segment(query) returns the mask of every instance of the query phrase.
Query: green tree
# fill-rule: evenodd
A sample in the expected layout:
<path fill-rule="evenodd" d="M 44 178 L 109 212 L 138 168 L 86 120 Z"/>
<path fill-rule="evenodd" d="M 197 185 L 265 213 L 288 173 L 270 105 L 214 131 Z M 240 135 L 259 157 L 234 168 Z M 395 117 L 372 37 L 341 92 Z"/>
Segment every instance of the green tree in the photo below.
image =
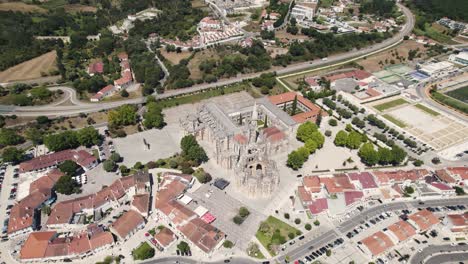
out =
<path fill-rule="evenodd" d="M 318 147 L 318 145 L 315 140 L 311 139 L 309 139 L 306 141 L 304 146 L 308 149 L 309 153 L 314 153 Z"/>
<path fill-rule="evenodd" d="M 392 162 L 393 158 L 393 156 L 391 150 L 386 148 L 379 148 L 378 150 L 379 164 L 384 165 L 386 165 Z"/>
<path fill-rule="evenodd" d="M 164 117 L 162 110 L 157 104 L 156 102 L 149 102 L 151 103 L 147 103 L 146 108 L 147 110 L 145 114 L 143 115 L 144 119 L 143 124 L 147 129 L 156 128 L 160 129 L 161 128 L 165 126 Z"/>
<path fill-rule="evenodd" d="M 93 145 L 99 145 L 102 141 L 102 139 L 98 131 L 93 127 L 89 126 L 82 129 L 78 131 L 77 136 L 78 142 L 83 146 L 90 147 Z"/>
<path fill-rule="evenodd" d="M 25 138 L 29 140 L 31 140 L 34 145 L 39 145 L 43 143 L 43 132 L 40 130 L 34 127 L 30 127 L 32 128 L 28 128 L 25 132 Z"/>
<path fill-rule="evenodd" d="M 190 251 L 190 247 L 189 247 L 188 243 L 184 242 L 186 241 L 181 241 L 177 246 L 177 248 L 180 252 L 185 253 L 189 252 Z"/>
<path fill-rule="evenodd" d="M 293 170 L 297 170 L 302 167 L 305 161 L 303 156 L 300 152 L 296 150 L 297 151 L 292 151 L 288 156 L 287 162 L 287 166 L 293 169 Z"/>
<path fill-rule="evenodd" d="M 312 227 L 308 222 L 306 225 L 305 223 L 305 228 L 308 232 L 309 231 L 313 228 Z"/>
<path fill-rule="evenodd" d="M 24 142 L 24 138 L 18 134 L 15 130 L 11 129 L 4 128 L 0 129 L 0 145 L 4 146 L 8 146 L 20 144 L 20 143 Z"/>
<path fill-rule="evenodd" d="M 45 137 L 44 138 L 44 143 L 49 150 L 54 151 L 59 151 L 61 150 L 77 148 L 80 144 L 77 137 L 77 132 L 71 130 L 60 133 L 54 134 L 52 134 Z"/>
<path fill-rule="evenodd" d="M 369 142 L 370 143 L 364 143 L 361 147 L 358 152 L 358 154 L 361 159 L 366 165 L 371 166 L 375 165 L 379 161 L 379 157 L 377 152 L 374 148 L 373 144 Z"/>
<path fill-rule="evenodd" d="M 109 111 L 108 118 L 109 125 L 115 127 L 131 125 L 136 124 L 138 116 L 136 111 L 136 107 L 133 105 L 124 105 L 114 110 Z"/>
<path fill-rule="evenodd" d="M 391 150 L 392 156 L 392 163 L 396 165 L 401 163 L 406 159 L 407 153 L 401 148 L 395 145 L 394 145 Z"/>
<path fill-rule="evenodd" d="M 354 131 L 351 131 L 347 136 L 346 142 L 346 146 L 351 149 L 358 149 L 361 144 L 361 136 L 358 132 Z"/>
<path fill-rule="evenodd" d="M 107 172 L 109 172 L 114 171 L 116 167 L 116 163 L 112 160 L 107 160 L 103 162 L 103 169 Z"/>
<path fill-rule="evenodd" d="M 16 164 L 20 162 L 24 159 L 24 152 L 14 147 L 8 147 L 3 150 L 2 157 L 4 162 L 11 162 L 14 164 Z"/>
<path fill-rule="evenodd" d="M 48 117 L 46 116 L 38 116 L 36 119 L 37 123 L 40 125 L 45 125 L 50 123 L 50 121 Z"/>
<path fill-rule="evenodd" d="M 307 121 L 299 126 L 297 130 L 296 137 L 299 141 L 306 142 L 307 140 L 312 138 L 314 132 L 318 132 L 318 128 L 317 125 L 309 121 Z"/>
<path fill-rule="evenodd" d="M 66 160 L 58 166 L 58 169 L 65 174 L 71 176 L 75 176 L 76 172 L 80 169 L 80 166 L 75 162 L 71 160 Z"/>
<path fill-rule="evenodd" d="M 112 153 L 110 156 L 110 160 L 115 161 L 113 162 L 117 163 L 122 161 L 122 157 L 116 152 Z"/>
<path fill-rule="evenodd" d="M 79 193 L 80 191 L 80 187 L 78 183 L 74 180 L 72 178 L 70 175 L 65 175 L 61 177 L 60 177 L 58 181 L 56 182 L 55 187 L 54 187 L 57 193 L 68 195 L 75 193 Z"/>
<path fill-rule="evenodd" d="M 223 243 L 223 247 L 228 248 L 232 248 L 234 246 L 233 242 L 229 240 L 225 240 Z"/>
<path fill-rule="evenodd" d="M 291 109 L 291 115 L 295 115 L 297 110 L 297 94 L 294 98 Z"/>
<path fill-rule="evenodd" d="M 246 218 L 250 213 L 248 209 L 245 207 L 241 207 L 239 210 L 239 216 L 243 217 L 241 218 Z"/>
<path fill-rule="evenodd" d="M 347 142 L 348 135 L 345 131 L 341 130 L 336 134 L 335 138 L 334 143 L 336 146 L 346 146 Z"/>
<path fill-rule="evenodd" d="M 330 126 L 337 126 L 337 120 L 333 118 L 329 120 L 328 123 Z"/>

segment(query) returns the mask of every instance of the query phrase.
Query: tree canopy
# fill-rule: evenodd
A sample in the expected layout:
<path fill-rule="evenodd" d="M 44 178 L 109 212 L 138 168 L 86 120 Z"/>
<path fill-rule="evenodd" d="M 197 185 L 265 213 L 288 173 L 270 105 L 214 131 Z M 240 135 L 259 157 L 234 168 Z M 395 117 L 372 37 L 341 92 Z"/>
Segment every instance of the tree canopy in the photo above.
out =
<path fill-rule="evenodd" d="M 109 111 L 108 116 L 108 121 L 110 126 L 118 127 L 136 124 L 138 117 L 136 110 L 136 107 L 133 105 L 123 105 L 116 109 Z"/>

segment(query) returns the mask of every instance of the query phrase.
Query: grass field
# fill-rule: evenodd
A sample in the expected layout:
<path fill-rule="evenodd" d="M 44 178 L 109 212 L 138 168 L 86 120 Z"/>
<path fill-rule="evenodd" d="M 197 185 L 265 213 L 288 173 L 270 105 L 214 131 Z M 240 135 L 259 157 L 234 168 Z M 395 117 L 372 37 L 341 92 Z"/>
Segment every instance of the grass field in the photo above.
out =
<path fill-rule="evenodd" d="M 405 100 L 401 98 L 394 100 L 380 104 L 373 106 L 373 107 L 381 112 L 394 107 L 405 104 L 407 104 L 409 103 Z"/>
<path fill-rule="evenodd" d="M 441 93 L 437 92 L 432 92 L 431 95 L 432 98 L 442 104 L 444 104 L 448 106 L 463 112 L 464 113 L 468 113 L 468 104 L 461 101 L 453 98 Z"/>
<path fill-rule="evenodd" d="M 132 254 L 135 260 L 143 260 L 154 256 L 154 248 L 147 243 L 149 242 L 143 242 L 143 243 L 132 251 Z M 150 253 L 147 252 L 152 252 L 152 254 Z"/>
<path fill-rule="evenodd" d="M 383 117 L 396 125 L 402 128 L 406 127 L 406 124 L 403 122 L 399 120 L 388 114 L 384 114 L 386 115 L 383 115 Z"/>
<path fill-rule="evenodd" d="M 203 73 L 200 71 L 199 66 L 201 62 L 208 59 L 212 59 L 217 60 L 221 57 L 219 55 L 216 51 L 209 49 L 211 50 L 204 50 L 196 53 L 194 57 L 192 58 L 188 64 L 188 67 L 191 74 L 190 78 L 193 79 L 200 79 L 203 77 Z"/>
<path fill-rule="evenodd" d="M 400 63 L 396 57 L 391 55 L 392 51 L 393 51 L 406 59 L 410 50 L 414 50 L 419 49 L 420 53 L 424 53 L 427 48 L 424 47 L 424 45 L 413 40 L 406 40 L 396 47 L 390 50 L 386 50 L 376 54 L 370 56 L 364 59 L 356 61 L 358 64 L 364 67 L 364 69 L 371 72 L 375 72 L 383 69 L 384 66 L 391 65 L 390 61 L 393 59 L 396 63 Z M 379 64 L 380 61 L 383 64 Z M 425 57 L 423 54 L 423 58 Z"/>
<path fill-rule="evenodd" d="M 432 25 L 426 24 L 425 29 L 425 35 L 430 38 L 440 43 L 447 44 L 456 44 L 456 42 L 452 40 L 452 36 L 445 34 L 444 35 L 444 31 L 450 31 L 450 29 L 448 29 L 438 24 L 434 23 Z"/>
<path fill-rule="evenodd" d="M 437 116 L 441 114 L 439 113 L 438 112 L 431 109 L 421 104 L 418 104 L 414 105 L 414 106 L 423 111 L 433 116 Z"/>
<path fill-rule="evenodd" d="M 23 3 L 24 2 L 6 2 L 4 3 L 0 3 L 0 11 L 9 11 L 28 12 L 36 12 L 43 13 L 47 12 L 47 10 L 36 5 Z"/>
<path fill-rule="evenodd" d="M 468 103 L 468 86 L 466 86 L 461 88 L 447 92 L 446 95 L 447 95 L 458 100 L 462 101 L 466 103 Z"/>
<path fill-rule="evenodd" d="M 95 13 L 97 10 L 97 8 L 92 6 L 83 5 L 79 4 L 71 4 L 69 5 L 65 5 L 64 7 L 65 11 L 72 13 L 83 12 L 90 12 Z"/>
<path fill-rule="evenodd" d="M 288 237 L 289 233 L 294 234 L 294 237 L 297 236 L 300 231 L 286 223 L 270 215 L 263 223 L 268 226 L 268 230 L 263 230 L 261 228 L 257 231 L 256 236 L 262 245 L 269 251 L 272 256 L 276 255 L 276 253 L 271 246 L 278 246 L 284 243 L 289 239 Z"/>
<path fill-rule="evenodd" d="M 0 82 L 7 82 L 21 80 L 29 80 L 42 77 L 43 74 L 48 74 L 49 72 L 57 70 L 56 63 L 56 51 L 52 51 L 47 53 L 33 59 L 24 62 L 7 69 L 0 73 Z"/>
<path fill-rule="evenodd" d="M 190 57 L 192 53 L 187 51 L 181 52 L 182 53 L 172 52 L 168 52 L 164 49 L 160 49 L 161 55 L 163 56 L 174 65 L 179 64 L 179 63 L 182 59 L 186 59 Z"/>

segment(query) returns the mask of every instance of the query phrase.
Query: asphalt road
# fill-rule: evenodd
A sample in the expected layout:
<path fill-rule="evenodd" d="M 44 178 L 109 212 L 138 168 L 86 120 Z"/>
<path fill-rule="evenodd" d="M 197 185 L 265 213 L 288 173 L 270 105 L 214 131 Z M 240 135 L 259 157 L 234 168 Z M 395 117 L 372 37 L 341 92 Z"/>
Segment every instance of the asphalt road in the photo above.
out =
<path fill-rule="evenodd" d="M 468 261 L 468 245 L 462 245 L 464 246 L 458 245 L 454 246 L 450 245 L 431 245 L 426 247 L 420 252 L 414 255 L 410 259 L 410 264 L 438 264 L 456 261 Z"/>
<path fill-rule="evenodd" d="M 288 250 L 282 255 L 276 258 L 283 264 L 287 255 L 291 260 L 300 259 L 311 252 L 310 247 L 316 249 L 335 240 L 340 237 L 339 233 L 345 234 L 368 219 L 376 216 L 384 212 L 407 209 L 412 207 L 417 208 L 421 208 L 438 206 L 457 205 L 459 204 L 464 205 L 468 205 L 468 197 L 457 198 L 441 200 L 425 201 L 423 205 L 420 205 L 418 200 L 407 202 L 397 202 L 385 204 L 381 204 L 368 209 L 349 219 L 332 230 L 329 230 L 317 237 L 306 237 L 305 239 L 306 243 L 292 248 Z"/>
<path fill-rule="evenodd" d="M 348 52 L 328 57 L 326 61 L 321 60 L 317 60 L 290 65 L 284 68 L 277 68 L 265 72 L 275 71 L 280 75 L 286 74 L 318 67 L 328 66 L 365 55 L 383 50 L 402 41 L 404 36 L 409 34 L 412 30 L 414 26 L 414 17 L 410 10 L 402 5 L 398 4 L 407 19 L 407 21 L 402 30 L 392 37 L 380 43 L 358 50 L 352 50 Z M 10 115 L 14 114 L 18 116 L 36 116 L 41 115 L 53 117 L 60 116 L 76 115 L 80 113 L 87 113 L 114 108 L 126 104 L 140 104 L 144 102 L 145 97 L 125 100 L 116 102 L 100 103 L 90 103 L 80 102 L 79 104 L 71 106 L 55 106 L 51 105 L 45 106 L 23 107 L 5 106 L 0 105 L 0 114 L 5 115 Z M 234 78 L 219 81 L 215 83 L 198 85 L 182 89 L 168 91 L 163 94 L 155 96 L 160 99 L 192 93 L 236 83 L 260 76 L 263 72 L 244 75 Z M 72 97 L 76 98 L 76 94 Z"/>
<path fill-rule="evenodd" d="M 450 109 L 438 103 L 431 99 L 427 93 L 429 92 L 425 90 L 428 89 L 428 85 L 431 84 L 432 80 L 431 82 L 430 80 L 423 83 L 421 83 L 416 86 L 416 90 L 418 97 L 419 97 L 426 103 L 440 111 L 449 115 L 453 115 L 457 117 L 465 122 L 468 122 L 468 116 L 459 112 Z"/>

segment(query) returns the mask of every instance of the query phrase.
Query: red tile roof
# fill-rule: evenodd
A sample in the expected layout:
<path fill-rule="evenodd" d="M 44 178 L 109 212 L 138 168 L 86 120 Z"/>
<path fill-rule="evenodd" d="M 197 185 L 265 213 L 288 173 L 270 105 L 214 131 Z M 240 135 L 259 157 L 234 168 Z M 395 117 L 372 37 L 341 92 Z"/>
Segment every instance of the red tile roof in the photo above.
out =
<path fill-rule="evenodd" d="M 348 206 L 356 202 L 361 200 L 362 199 L 364 195 L 362 191 L 345 191 L 344 194 L 346 206 Z"/>
<path fill-rule="evenodd" d="M 431 185 L 436 188 L 442 191 L 446 191 L 453 190 L 454 192 L 454 189 L 446 184 L 439 182 L 432 182 Z"/>
<path fill-rule="evenodd" d="M 242 145 L 247 143 L 248 141 L 247 137 L 241 134 L 238 134 L 234 135 L 233 139 L 240 144 L 242 144 Z"/>
<path fill-rule="evenodd" d="M 430 172 L 424 169 L 420 169 L 418 170 L 413 170 L 405 171 L 401 170 L 391 171 L 374 171 L 373 173 L 376 178 L 380 184 L 390 183 L 388 182 L 392 181 L 396 183 L 401 183 L 408 180 L 408 181 L 415 182 L 415 181 L 423 179 L 426 175 L 430 174 L 428 173 Z"/>
<path fill-rule="evenodd" d="M 468 180 L 468 167 L 450 167 L 446 169 L 453 175 L 456 175 L 460 177 L 460 178 L 464 180 Z"/>
<path fill-rule="evenodd" d="M 319 193 L 321 190 L 321 182 L 319 177 L 317 176 L 307 176 L 303 178 L 303 183 L 304 185 L 310 192 L 315 193 Z"/>
<path fill-rule="evenodd" d="M 106 231 L 104 231 L 90 236 L 90 245 L 92 250 L 94 250 L 105 246 L 114 243 L 114 239 L 111 233 Z"/>
<path fill-rule="evenodd" d="M 438 224 L 441 221 L 434 214 L 426 209 L 419 211 L 408 216 L 408 218 L 414 222 L 416 224 L 420 231 L 425 231 L 429 229 L 434 225 Z"/>
<path fill-rule="evenodd" d="M 42 189 L 52 189 L 60 177 L 64 175 L 60 170 L 54 169 L 45 175 L 34 181 L 30 184 L 29 192 L 31 193 L 35 191 L 38 191 Z"/>
<path fill-rule="evenodd" d="M 315 199 L 308 207 L 309 209 L 312 214 L 319 214 L 327 210 L 328 210 L 328 202 L 326 198 L 317 198 L 319 199 Z"/>
<path fill-rule="evenodd" d="M 274 126 L 270 127 L 269 127 L 262 130 L 263 136 L 264 134 L 268 141 L 273 142 L 277 142 L 282 140 L 286 137 L 284 133 L 276 127 Z"/>
<path fill-rule="evenodd" d="M 136 230 L 138 226 L 142 225 L 145 222 L 143 217 L 137 212 L 133 210 L 128 210 L 130 211 L 126 212 L 114 222 L 111 226 L 115 231 L 118 236 L 123 239 L 125 239 L 132 231 Z"/>
<path fill-rule="evenodd" d="M 132 205 L 141 213 L 148 213 L 149 209 L 149 203 L 150 195 L 147 193 L 145 194 L 134 195 L 133 198 Z"/>
<path fill-rule="evenodd" d="M 164 247 L 166 247 L 170 245 L 175 239 L 175 234 L 169 229 L 165 227 L 161 228 L 158 233 L 154 235 L 155 240 Z"/>
<path fill-rule="evenodd" d="M 303 203 L 311 202 L 312 201 L 312 197 L 310 193 L 310 192 L 307 191 L 304 186 L 299 186 L 298 189 L 298 194 L 299 198 L 302 202 Z"/>
<path fill-rule="evenodd" d="M 355 186 L 351 183 L 347 175 L 343 174 L 337 174 L 339 175 L 335 175 L 332 177 L 326 177 L 320 178 L 320 180 L 325 186 L 325 187 L 330 194 L 340 193 L 346 190 L 354 190 Z"/>
<path fill-rule="evenodd" d="M 297 101 L 305 107 L 309 109 L 310 110 L 296 115 L 292 117 L 297 122 L 301 123 L 311 119 L 317 116 L 320 112 L 320 107 L 317 106 L 307 99 L 299 95 L 295 92 L 288 92 L 282 94 L 270 96 L 267 98 L 271 101 L 270 102 L 276 105 L 278 105 L 294 101 L 297 97 Z"/>
<path fill-rule="evenodd" d="M 394 246 L 394 244 L 391 240 L 386 234 L 381 231 L 379 231 L 368 237 L 362 240 L 361 239 L 361 243 L 367 247 L 374 257 L 382 253 L 390 248 Z"/>
<path fill-rule="evenodd" d="M 99 61 L 94 63 L 93 63 L 89 65 L 88 70 L 88 72 L 89 74 L 102 73 L 104 72 L 104 66 L 103 62 Z"/>
<path fill-rule="evenodd" d="M 12 207 L 9 221 L 8 222 L 8 235 L 16 232 L 33 226 L 34 221 L 35 209 L 36 209 L 51 197 L 51 189 L 42 189 L 39 191 L 34 191 Z"/>
<path fill-rule="evenodd" d="M 20 259 L 30 259 L 43 258 L 45 254 L 50 241 L 52 240 L 56 233 L 57 232 L 32 232 L 28 237 L 22 247 L 20 251 Z"/>
<path fill-rule="evenodd" d="M 415 235 L 416 231 L 408 222 L 401 220 L 400 221 L 396 223 L 389 226 L 388 229 L 389 230 L 397 237 L 399 242 L 402 242 Z"/>
<path fill-rule="evenodd" d="M 448 221 L 452 226 L 451 230 L 454 232 L 463 232 L 461 231 L 467 232 L 468 230 L 468 212 L 466 212 L 462 214 L 455 214 L 447 215 L 446 217 Z"/>
<path fill-rule="evenodd" d="M 447 183 L 456 183 L 456 180 L 451 176 L 450 175 L 445 169 L 439 169 L 441 170 L 436 170 L 435 172 L 438 178 L 443 181 Z"/>
<path fill-rule="evenodd" d="M 361 173 L 349 173 L 348 175 L 351 180 L 355 181 L 359 181 L 363 189 L 369 189 L 376 188 L 378 187 L 375 181 L 373 175 L 368 172 L 363 172 Z"/>
<path fill-rule="evenodd" d="M 19 168 L 20 172 L 26 172 L 43 169 L 53 166 L 57 165 L 67 160 L 72 160 L 81 166 L 86 167 L 95 162 L 96 162 L 96 158 L 94 156 L 83 150 L 76 151 L 74 150 L 64 150 L 57 152 L 40 156 L 25 162 L 20 163 Z"/>
<path fill-rule="evenodd" d="M 209 252 L 213 250 L 224 238 L 225 234 L 220 231 L 213 226 L 204 222 L 204 221 L 199 218 L 194 218 L 188 223 L 182 226 L 178 227 L 178 228 L 190 241 L 196 245 L 205 252 Z"/>

